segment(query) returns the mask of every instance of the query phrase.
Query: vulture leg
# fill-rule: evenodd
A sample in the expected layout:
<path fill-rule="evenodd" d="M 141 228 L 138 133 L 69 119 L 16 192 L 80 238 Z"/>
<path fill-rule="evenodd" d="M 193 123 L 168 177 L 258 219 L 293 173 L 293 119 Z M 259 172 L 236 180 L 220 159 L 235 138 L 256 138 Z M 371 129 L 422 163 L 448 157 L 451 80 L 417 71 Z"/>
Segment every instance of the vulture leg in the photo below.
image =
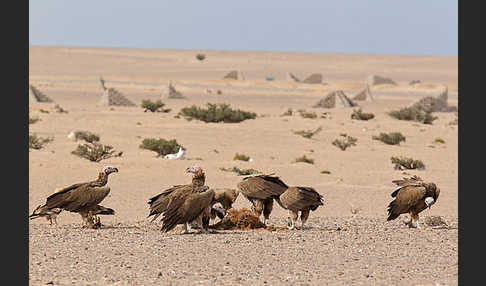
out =
<path fill-rule="evenodd" d="M 204 228 L 203 223 L 203 216 L 202 214 L 198 216 L 197 219 L 197 223 L 199 224 L 200 228 L 200 233 L 204 233 L 205 234 L 209 232 Z"/>
<path fill-rule="evenodd" d="M 57 221 L 57 217 L 54 217 L 54 221 L 56 225 L 58 225 Z"/>
<path fill-rule="evenodd" d="M 290 210 L 288 210 L 287 223 L 288 228 L 290 228 L 292 224 L 291 218 L 291 214 Z"/>
<path fill-rule="evenodd" d="M 291 226 L 288 228 L 291 230 L 293 230 L 295 227 L 296 222 L 298 218 L 298 211 L 291 211 Z"/>
<path fill-rule="evenodd" d="M 184 223 L 184 229 L 181 233 L 181 234 L 185 234 L 189 233 L 188 228 L 188 223 Z"/>
<path fill-rule="evenodd" d="M 414 228 L 419 228 L 418 223 L 418 214 L 412 213 L 411 214 L 411 220 L 409 226 L 409 227 Z"/>
<path fill-rule="evenodd" d="M 271 212 L 273 208 L 273 199 L 270 199 L 265 201 L 263 206 L 264 222 L 262 222 L 266 225 L 269 218 Z"/>
<path fill-rule="evenodd" d="M 301 227 L 302 231 L 304 229 L 304 225 L 306 222 L 308 218 L 310 213 L 310 209 L 305 209 L 301 211 L 301 221 L 302 225 Z"/>

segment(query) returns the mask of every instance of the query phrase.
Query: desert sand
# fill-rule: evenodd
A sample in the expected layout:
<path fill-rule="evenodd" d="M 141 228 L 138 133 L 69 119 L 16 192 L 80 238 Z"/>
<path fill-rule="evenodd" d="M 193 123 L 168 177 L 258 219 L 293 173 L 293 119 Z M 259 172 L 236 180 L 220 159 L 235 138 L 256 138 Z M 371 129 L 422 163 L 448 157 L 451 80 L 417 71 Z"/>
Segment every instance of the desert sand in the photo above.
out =
<path fill-rule="evenodd" d="M 31 285 L 177 285 L 207 284 L 228 285 L 458 285 L 458 126 L 449 124 L 455 117 L 454 113 L 433 113 L 439 118 L 430 125 L 395 119 L 387 115 L 388 111 L 404 107 L 425 96 L 438 95 L 445 85 L 449 89 L 449 105 L 458 106 L 458 57 L 226 51 L 125 49 L 31 46 L 29 50 L 29 81 L 55 102 L 49 103 L 30 103 L 29 116 L 41 119 L 29 127 L 29 133 L 55 139 L 40 150 L 29 150 L 29 213 L 57 188 L 94 179 L 105 164 L 117 167 L 120 171 L 109 177 L 111 192 L 101 205 L 115 209 L 117 215 L 102 217 L 103 228 L 95 230 L 82 229 L 79 214 L 63 212 L 52 227 L 45 219 L 30 220 L 29 237 L 29 279 Z M 242 177 L 219 168 L 252 168 L 267 173 L 276 173 L 289 185 L 313 186 L 324 198 L 324 206 L 311 213 L 307 230 L 277 231 L 218 231 L 211 234 L 161 234 L 157 223 L 149 224 L 147 200 L 169 186 L 190 182 L 190 176 L 184 172 L 186 167 L 200 165 L 206 172 L 206 185 L 215 188 L 235 188 Z M 394 186 L 391 181 L 410 175 L 417 175 L 438 185 L 441 190 L 438 202 L 420 216 L 441 216 L 449 223 L 449 227 L 435 228 L 422 224 L 422 229 L 409 229 L 403 223 L 405 216 L 386 223 L 386 211 Z M 357 102 L 363 111 L 374 113 L 376 118 L 367 121 L 351 120 L 352 108 L 319 109 L 311 107 L 331 90 L 343 90 L 350 98 L 365 88 L 367 77 L 372 74 L 387 76 L 398 84 L 370 86 L 375 101 Z M 207 123 L 175 117 L 181 108 L 193 105 L 202 106 L 208 103 L 229 103 L 233 108 L 257 112 L 257 118 L 239 123 Z M 111 145 L 124 155 L 94 163 L 71 154 L 78 144 L 67 137 L 70 131 L 91 131 L 101 136 L 101 143 Z M 175 139 L 187 149 L 185 160 L 170 160 L 157 157 L 155 152 L 138 148 L 144 138 Z M 99 106 L 99 76 L 104 78 L 106 87 L 114 87 L 138 107 Z M 140 101 L 160 99 L 170 81 L 185 99 L 162 99 L 170 113 L 143 112 Z M 405 156 L 424 161 L 426 170 L 394 170 L 390 156 Z M 371 138 L 381 132 L 401 132 L 407 139 L 398 146 L 388 145 Z M 331 114 L 327 118 L 307 119 L 298 115 L 280 116 L 290 108 Z M 357 144 L 343 151 L 331 144 L 343 132 L 358 139 Z M 289 71 L 302 80 L 312 73 L 322 73 L 324 85 L 293 82 L 286 76 Z M 268 223 L 283 226 L 288 212 L 276 204 Z M 324 129 L 309 140 L 291 131 L 314 129 L 320 126 Z M 244 73 L 245 80 L 221 79 L 233 68 Z M 234 153 L 243 153 L 253 158 L 253 162 L 233 161 Z M 240 194 L 234 208 L 250 207 L 250 203 Z M 292 162 L 303 154 L 315 160 L 313 164 Z M 54 112 L 56 103 L 69 113 Z M 205 53 L 206 59 L 202 61 L 196 59 L 196 53 Z M 412 86 L 407 83 L 418 79 L 423 83 Z M 433 143 L 436 138 L 444 139 L 444 144 Z M 331 174 L 320 174 L 325 169 Z"/>

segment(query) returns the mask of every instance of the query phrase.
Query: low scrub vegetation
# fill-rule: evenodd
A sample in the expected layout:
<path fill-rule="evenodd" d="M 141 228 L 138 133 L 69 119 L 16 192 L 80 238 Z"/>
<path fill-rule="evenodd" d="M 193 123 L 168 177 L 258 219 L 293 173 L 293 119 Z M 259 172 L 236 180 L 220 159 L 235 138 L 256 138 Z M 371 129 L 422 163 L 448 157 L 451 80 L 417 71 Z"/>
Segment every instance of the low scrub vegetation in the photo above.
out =
<path fill-rule="evenodd" d="M 296 163 L 301 162 L 310 164 L 314 164 L 314 159 L 306 157 L 306 155 L 303 155 L 303 156 L 296 158 L 294 162 Z"/>
<path fill-rule="evenodd" d="M 33 124 L 41 120 L 40 119 L 39 117 L 38 117 L 29 117 L 29 124 Z"/>
<path fill-rule="evenodd" d="M 150 111 L 153 112 L 162 112 L 166 113 L 171 111 L 171 109 L 164 109 L 162 108 L 166 105 L 160 100 L 156 100 L 158 101 L 153 102 L 150 100 L 142 100 L 141 107 L 144 108 L 144 112 Z"/>
<path fill-rule="evenodd" d="M 222 167 L 219 169 L 222 171 L 230 172 L 234 172 L 239 176 L 246 175 L 261 174 L 261 172 L 257 170 L 251 168 L 247 169 L 241 169 L 237 167 L 230 168 L 226 168 Z"/>
<path fill-rule="evenodd" d="M 301 135 L 302 137 L 310 139 L 313 136 L 318 133 L 322 130 L 322 126 L 319 126 L 317 129 L 313 130 L 307 130 L 293 131 L 294 134 Z"/>
<path fill-rule="evenodd" d="M 293 111 L 292 108 L 288 108 L 288 110 L 282 114 L 280 115 L 283 116 L 291 116 L 293 115 Z"/>
<path fill-rule="evenodd" d="M 95 142 L 91 143 L 86 143 L 78 145 L 76 149 L 70 153 L 75 155 L 89 160 L 95 162 L 99 162 L 102 160 L 107 159 L 113 157 L 117 157 L 121 156 L 123 152 L 116 152 L 112 146 L 102 144 Z"/>
<path fill-rule="evenodd" d="M 235 110 L 231 109 L 229 104 L 217 104 L 207 103 L 207 108 L 198 107 L 194 105 L 190 107 L 185 107 L 178 113 L 183 116 L 188 120 L 197 119 L 206 122 L 213 122 L 236 123 L 241 122 L 248 119 L 256 119 L 257 114 L 253 112 L 243 111 L 239 109 Z"/>
<path fill-rule="evenodd" d="M 196 55 L 196 59 L 200 60 L 198 61 L 202 61 L 206 58 L 205 54 L 199 53 L 197 54 Z"/>
<path fill-rule="evenodd" d="M 29 135 L 29 149 L 34 149 L 38 150 L 43 148 L 46 144 L 54 140 L 52 139 L 54 138 L 50 137 L 47 138 L 39 137 L 36 135 Z"/>
<path fill-rule="evenodd" d="M 405 142 L 406 138 L 399 132 L 392 132 L 390 133 L 381 133 L 377 136 L 372 136 L 372 139 L 381 141 L 386 144 L 393 145 L 399 145 L 401 141 Z"/>
<path fill-rule="evenodd" d="M 441 138 L 435 138 L 434 143 L 444 144 L 445 142 L 446 141 Z"/>
<path fill-rule="evenodd" d="M 324 174 L 331 174 L 331 172 L 327 170 L 323 170 L 319 173 Z"/>
<path fill-rule="evenodd" d="M 374 114 L 372 113 L 363 113 L 361 108 L 357 110 L 353 110 L 353 112 L 351 115 L 351 119 L 362 120 L 369 120 L 374 118 Z"/>
<path fill-rule="evenodd" d="M 244 154 L 242 154 L 236 153 L 233 159 L 234 160 L 249 161 L 250 159 L 250 157 Z"/>
<path fill-rule="evenodd" d="M 60 105 L 56 104 L 54 107 L 55 111 L 59 113 L 68 113 L 68 111 L 62 108 Z"/>
<path fill-rule="evenodd" d="M 99 142 L 100 140 L 99 134 L 98 136 L 97 134 L 87 131 L 75 131 L 74 134 L 74 138 L 76 141 L 83 140 L 89 143 Z"/>
<path fill-rule="evenodd" d="M 168 140 L 166 140 L 162 138 L 157 139 L 155 138 L 145 138 L 139 146 L 139 148 L 144 149 L 150 150 L 155 152 L 160 156 L 164 156 L 168 154 L 173 154 L 178 152 L 180 147 L 182 147 L 184 151 L 186 149 L 181 145 L 174 139 Z"/>
<path fill-rule="evenodd" d="M 302 118 L 305 118 L 314 119 L 318 117 L 316 113 L 314 112 L 308 112 L 304 110 L 300 109 L 302 110 L 298 110 L 299 113 Z"/>
<path fill-rule="evenodd" d="M 336 139 L 331 143 L 334 145 L 344 151 L 345 150 L 349 147 L 351 146 L 355 146 L 357 141 L 357 139 L 351 136 L 349 136 L 346 134 L 342 134 L 340 135 L 344 138 Z"/>
<path fill-rule="evenodd" d="M 417 169 L 422 170 L 420 169 L 425 169 L 425 166 L 422 161 L 413 159 L 414 158 L 402 157 L 391 157 L 391 162 L 395 165 L 394 169 L 398 170 L 411 169 Z"/>
<path fill-rule="evenodd" d="M 428 110 L 423 109 L 418 106 L 414 106 L 410 107 L 401 108 L 400 110 L 391 111 L 387 114 L 392 117 L 400 120 L 415 121 L 420 122 L 424 124 L 433 124 L 431 123 L 439 117 L 437 117 L 432 115 L 432 113 Z"/>

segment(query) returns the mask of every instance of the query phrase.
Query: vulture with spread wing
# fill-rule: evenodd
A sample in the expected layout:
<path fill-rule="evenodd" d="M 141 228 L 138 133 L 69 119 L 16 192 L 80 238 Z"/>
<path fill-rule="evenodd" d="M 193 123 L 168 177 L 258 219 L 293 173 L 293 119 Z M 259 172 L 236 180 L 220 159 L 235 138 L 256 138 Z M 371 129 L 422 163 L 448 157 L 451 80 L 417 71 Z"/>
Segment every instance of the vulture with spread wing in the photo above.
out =
<path fill-rule="evenodd" d="M 387 221 L 394 220 L 401 214 L 409 213 L 410 217 L 410 221 L 407 222 L 407 225 L 412 228 L 419 228 L 419 213 L 426 209 L 431 207 L 437 200 L 440 192 L 440 189 L 433 183 L 429 182 L 425 182 L 419 177 L 415 175 L 415 176 L 408 178 L 403 178 L 403 180 L 394 180 L 393 183 L 399 186 L 391 195 L 394 199 L 388 206 L 388 216 Z"/>
<path fill-rule="evenodd" d="M 254 175 L 245 177 L 242 181 L 237 184 L 237 187 L 241 194 L 247 198 L 252 204 L 252 210 L 259 218 L 263 210 L 264 218 L 263 224 L 264 222 L 265 226 L 273 207 L 273 200 L 285 192 L 288 187 L 279 177 L 270 175 Z"/>
<path fill-rule="evenodd" d="M 32 215 L 39 214 L 46 214 L 57 208 L 73 212 L 79 213 L 83 219 L 84 225 L 92 226 L 96 224 L 100 225 L 99 219 L 96 215 L 105 214 L 114 214 L 114 210 L 100 206 L 99 203 L 110 193 L 110 188 L 104 186 L 107 184 L 109 175 L 114 172 L 118 172 L 118 169 L 107 165 L 99 174 L 97 179 L 93 181 L 83 183 L 79 183 L 63 188 L 59 189 L 53 194 L 48 197 L 45 204 L 37 208 Z"/>
<path fill-rule="evenodd" d="M 301 211 L 301 228 L 304 229 L 304 225 L 308 218 L 311 210 L 313 211 L 317 209 L 320 205 L 323 205 L 323 197 L 314 189 L 310 187 L 292 186 L 287 189 L 280 197 L 276 197 L 275 199 L 279 205 L 288 210 L 288 217 L 289 221 L 288 225 L 289 229 L 295 229 L 295 223 L 298 218 L 298 212 Z"/>
<path fill-rule="evenodd" d="M 193 173 L 192 183 L 185 185 L 176 185 L 149 199 L 149 207 L 150 213 L 147 217 L 154 216 L 151 222 L 155 221 L 167 208 L 167 206 L 177 192 L 175 191 L 189 192 L 194 191 L 201 191 L 204 186 L 205 182 L 205 174 L 202 168 L 198 166 L 194 166 L 186 169 L 187 173 Z"/>

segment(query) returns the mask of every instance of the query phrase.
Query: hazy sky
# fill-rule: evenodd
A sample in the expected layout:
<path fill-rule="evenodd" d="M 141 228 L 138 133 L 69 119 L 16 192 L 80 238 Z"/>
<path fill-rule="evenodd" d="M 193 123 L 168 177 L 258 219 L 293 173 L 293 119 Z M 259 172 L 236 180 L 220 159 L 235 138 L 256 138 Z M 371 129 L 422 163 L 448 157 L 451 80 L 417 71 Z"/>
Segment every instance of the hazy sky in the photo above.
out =
<path fill-rule="evenodd" d="M 233 50 L 297 51 L 310 52 L 433 55 L 458 56 L 458 2 L 450 0 L 414 0 L 408 1 L 374 0 L 311 1 L 261 0 L 232 1 L 228 0 L 213 1 L 209 0 L 179 1 L 148 0 L 140 1 L 105 0 L 99 1 L 29 0 L 29 42 L 33 45 L 48 45 L 110 47 Z"/>

